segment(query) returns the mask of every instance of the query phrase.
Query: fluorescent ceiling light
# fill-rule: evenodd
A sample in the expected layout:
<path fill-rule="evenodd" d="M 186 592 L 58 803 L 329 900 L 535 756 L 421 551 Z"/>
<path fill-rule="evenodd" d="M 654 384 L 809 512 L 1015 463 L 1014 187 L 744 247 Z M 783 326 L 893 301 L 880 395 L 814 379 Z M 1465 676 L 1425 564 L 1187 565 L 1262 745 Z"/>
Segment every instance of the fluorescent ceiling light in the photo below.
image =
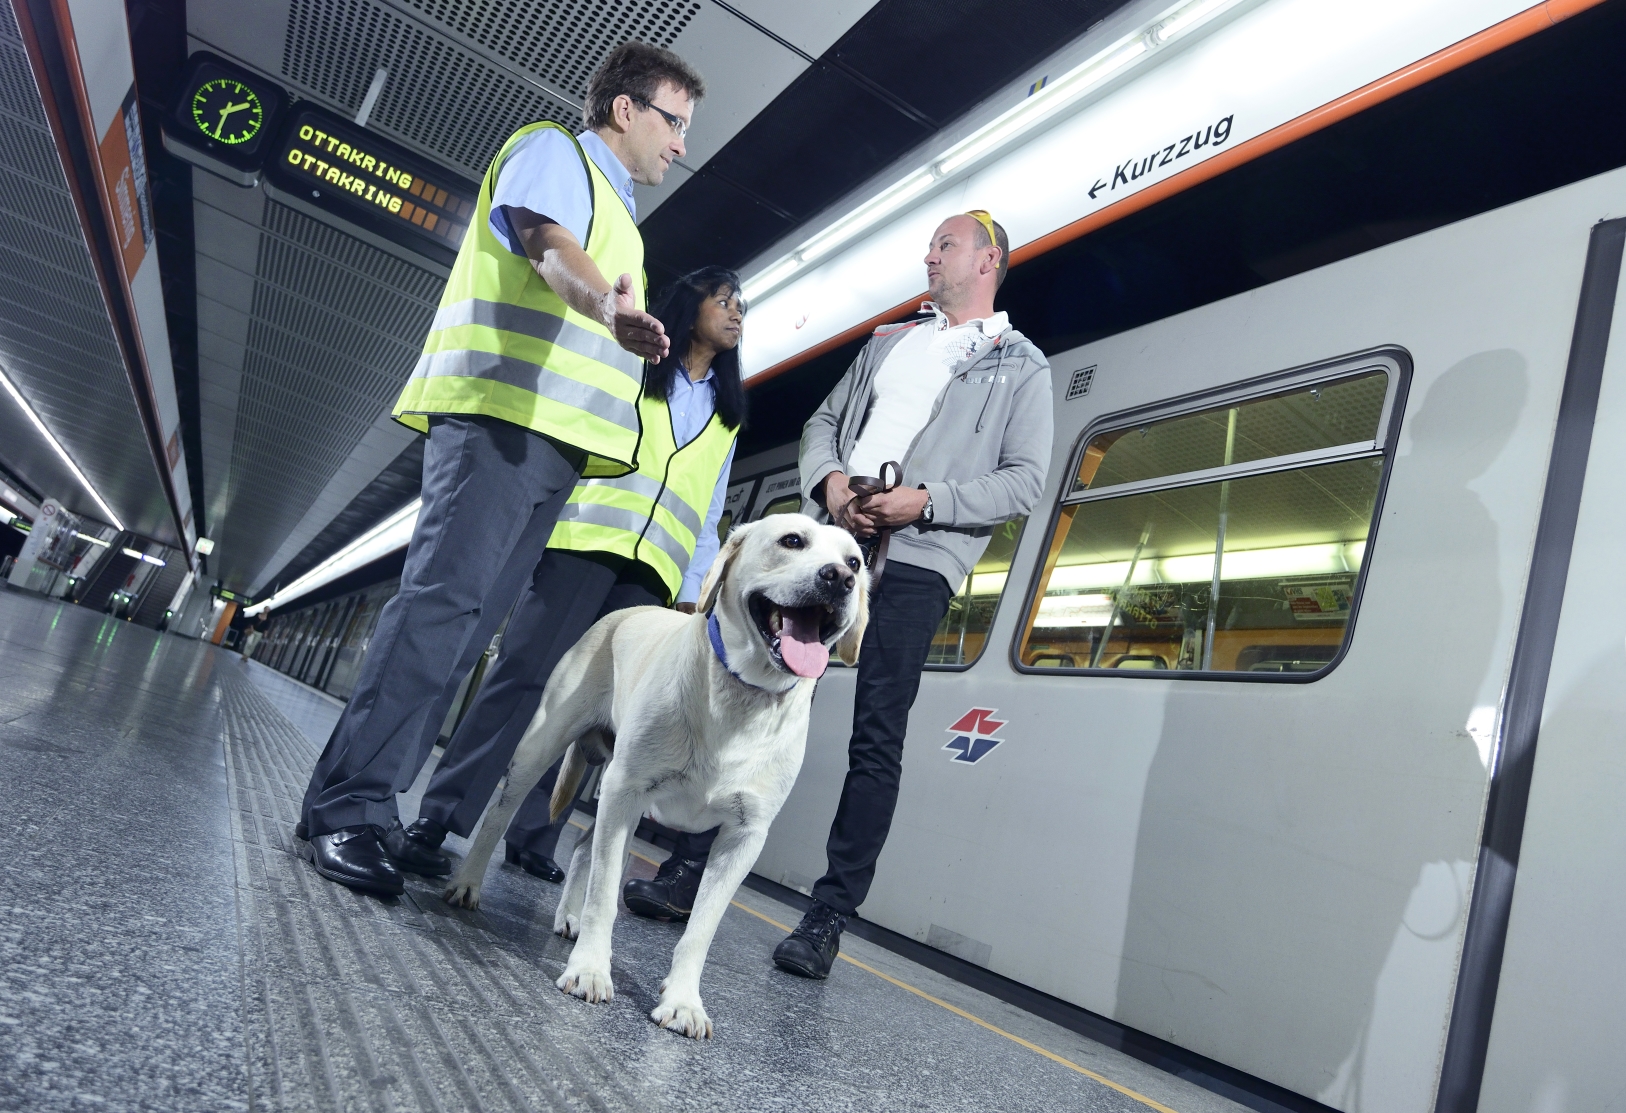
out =
<path fill-rule="evenodd" d="M 76 536 L 94 545 L 102 547 L 110 547 L 110 542 L 85 533 L 76 531 Z"/>
<path fill-rule="evenodd" d="M 1158 43 L 1163 43 L 1200 25 L 1230 5 L 1226 0 L 1197 0 L 1176 10 L 1150 29 L 1148 37 Z"/>
<path fill-rule="evenodd" d="M 409 504 L 372 528 L 272 596 L 247 608 L 245 614 L 256 615 L 308 593 L 374 560 L 407 545 L 411 538 L 421 507 L 421 498 Z"/>
<path fill-rule="evenodd" d="M 125 529 L 124 525 L 44 423 L 18 390 L 4 371 L 0 368 L 0 381 L 29 419 L 107 516 L 110 523 L 121 532 Z"/>
<path fill-rule="evenodd" d="M 788 253 L 744 281 L 742 294 L 749 303 L 779 288 L 801 268 L 831 254 L 910 205 L 937 184 L 1008 147 L 1065 110 L 1131 64 L 1201 26 L 1243 0 L 1190 0 L 1167 10 L 1131 34 L 1119 38 L 961 140 L 928 162 L 834 221 Z"/>

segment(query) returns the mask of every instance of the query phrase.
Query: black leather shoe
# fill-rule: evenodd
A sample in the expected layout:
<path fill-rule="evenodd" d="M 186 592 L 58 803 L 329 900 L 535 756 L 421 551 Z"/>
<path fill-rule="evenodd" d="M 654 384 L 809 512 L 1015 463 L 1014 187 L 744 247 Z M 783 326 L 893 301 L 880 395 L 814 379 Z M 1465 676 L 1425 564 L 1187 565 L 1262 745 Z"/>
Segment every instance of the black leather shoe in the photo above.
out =
<path fill-rule="evenodd" d="M 365 825 L 343 829 L 311 839 L 312 864 L 321 876 L 357 890 L 383 896 L 400 895 L 405 889 L 400 874 L 387 855 L 374 827 Z"/>
<path fill-rule="evenodd" d="M 517 866 L 525 872 L 554 884 L 562 883 L 566 873 L 549 857 L 532 852 L 519 850 L 511 844 L 505 842 L 505 861 L 509 864 Z"/>
<path fill-rule="evenodd" d="M 452 861 L 437 848 L 447 832 L 445 828 L 431 820 L 421 819 L 408 828 L 403 828 L 397 819 L 385 830 L 382 840 L 383 848 L 398 869 L 421 875 L 433 877 L 445 876 L 452 871 Z"/>
<path fill-rule="evenodd" d="M 774 951 L 774 961 L 781 969 L 807 978 L 826 979 L 839 951 L 840 938 L 848 917 L 820 901 L 814 901 L 796 928 Z"/>
<path fill-rule="evenodd" d="M 705 866 L 704 862 L 684 860 L 671 856 L 659 868 L 654 878 L 648 880 L 636 879 L 627 882 L 623 890 L 623 898 L 629 910 L 640 916 L 666 922 L 688 922 Z"/>
<path fill-rule="evenodd" d="M 298 840 L 305 841 L 309 840 L 308 827 L 305 821 L 301 820 L 294 826 L 294 835 Z"/>

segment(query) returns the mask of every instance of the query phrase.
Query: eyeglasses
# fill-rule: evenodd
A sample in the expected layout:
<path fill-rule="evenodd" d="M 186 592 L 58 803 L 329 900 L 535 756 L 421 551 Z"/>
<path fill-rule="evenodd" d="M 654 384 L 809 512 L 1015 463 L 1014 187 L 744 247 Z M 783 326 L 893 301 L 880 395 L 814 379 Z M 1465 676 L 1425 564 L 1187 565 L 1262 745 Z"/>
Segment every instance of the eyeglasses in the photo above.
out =
<path fill-rule="evenodd" d="M 664 118 L 678 138 L 683 139 L 686 135 L 689 125 L 680 117 L 668 112 L 637 96 L 628 94 L 630 99 L 646 108 L 654 111 Z"/>

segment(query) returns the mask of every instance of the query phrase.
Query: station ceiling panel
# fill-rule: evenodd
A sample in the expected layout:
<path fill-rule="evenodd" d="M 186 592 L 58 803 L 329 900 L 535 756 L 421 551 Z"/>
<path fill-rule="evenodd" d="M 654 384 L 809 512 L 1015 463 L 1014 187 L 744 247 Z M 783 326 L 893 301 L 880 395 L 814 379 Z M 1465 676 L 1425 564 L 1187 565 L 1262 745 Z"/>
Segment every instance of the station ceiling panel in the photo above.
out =
<path fill-rule="evenodd" d="M 150 453 L 103 296 L 36 83 L 9 4 L 0 4 L 0 366 L 49 430 L 131 530 L 176 545 L 175 525 Z M 74 512 L 99 521 L 107 517 L 6 391 L 0 391 L 0 461 L 48 497 L 54 497 Z"/>

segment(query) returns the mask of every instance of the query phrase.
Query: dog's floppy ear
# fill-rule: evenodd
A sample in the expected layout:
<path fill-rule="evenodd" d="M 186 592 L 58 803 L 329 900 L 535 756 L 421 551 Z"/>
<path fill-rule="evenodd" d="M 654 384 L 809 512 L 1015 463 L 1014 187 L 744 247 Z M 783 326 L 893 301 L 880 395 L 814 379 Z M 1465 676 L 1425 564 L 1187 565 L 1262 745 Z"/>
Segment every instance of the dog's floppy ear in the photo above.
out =
<path fill-rule="evenodd" d="M 702 584 L 696 613 L 709 614 L 714 608 L 723 583 L 728 573 L 729 566 L 738 554 L 747 533 L 756 523 L 736 527 L 730 532 L 713 561 Z"/>
<path fill-rule="evenodd" d="M 850 667 L 858 663 L 861 645 L 869 617 L 868 607 L 869 574 L 866 568 L 860 571 L 856 578 L 858 612 L 854 622 L 838 641 L 836 647 L 837 656 L 846 665 Z"/>

